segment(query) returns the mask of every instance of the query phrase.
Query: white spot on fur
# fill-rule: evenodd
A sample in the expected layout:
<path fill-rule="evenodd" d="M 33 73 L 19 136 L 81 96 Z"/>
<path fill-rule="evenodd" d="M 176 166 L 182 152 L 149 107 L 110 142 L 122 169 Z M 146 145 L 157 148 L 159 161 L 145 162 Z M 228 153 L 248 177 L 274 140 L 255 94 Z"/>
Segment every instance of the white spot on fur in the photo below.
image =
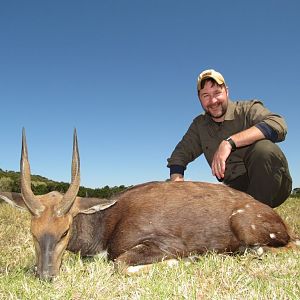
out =
<path fill-rule="evenodd" d="M 238 208 L 237 213 L 242 213 L 246 211 L 243 209 L 239 209 Z"/>
<path fill-rule="evenodd" d="M 177 259 L 170 259 L 163 261 L 168 265 L 166 266 L 171 267 L 178 266 L 179 262 Z"/>
<path fill-rule="evenodd" d="M 256 230 L 256 225 L 252 224 L 251 227 L 253 230 Z"/>
<path fill-rule="evenodd" d="M 270 233 L 270 237 L 271 239 L 275 239 L 276 237 L 277 236 L 273 233 Z"/>
<path fill-rule="evenodd" d="M 237 209 L 239 210 L 235 210 L 231 215 L 230 218 L 235 215 L 239 213 L 242 213 L 246 211 L 243 209 Z"/>
<path fill-rule="evenodd" d="M 257 214 L 257 217 L 260 218 L 263 216 L 261 214 Z"/>
<path fill-rule="evenodd" d="M 256 252 L 258 256 L 261 256 L 264 252 L 263 248 L 261 247 L 260 247 L 256 249 Z"/>
<path fill-rule="evenodd" d="M 107 250 L 104 250 L 100 252 L 96 255 L 94 256 L 93 254 L 93 257 L 96 257 L 100 259 L 107 259 L 108 258 L 108 254 Z"/>
<path fill-rule="evenodd" d="M 139 265 L 135 266 L 130 266 L 126 269 L 126 273 L 129 274 L 134 274 L 139 272 L 145 269 L 149 268 L 149 265 Z"/>
<path fill-rule="evenodd" d="M 251 251 L 249 252 L 260 257 L 261 256 L 263 255 L 264 251 L 263 247 L 262 247 L 258 245 L 254 245 L 248 249 Z"/>
<path fill-rule="evenodd" d="M 246 204 L 245 208 L 250 208 L 252 206 L 250 204 Z"/>

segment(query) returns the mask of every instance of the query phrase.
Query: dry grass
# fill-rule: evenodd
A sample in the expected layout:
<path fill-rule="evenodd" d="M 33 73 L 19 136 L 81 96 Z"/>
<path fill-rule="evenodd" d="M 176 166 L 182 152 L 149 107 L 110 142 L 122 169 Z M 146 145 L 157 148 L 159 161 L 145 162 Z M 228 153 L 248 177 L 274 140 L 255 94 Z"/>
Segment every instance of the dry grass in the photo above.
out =
<path fill-rule="evenodd" d="M 98 257 L 83 260 L 77 255 L 70 253 L 65 254 L 60 275 L 52 282 L 42 282 L 34 277 L 34 254 L 32 242 L 29 230 L 30 216 L 26 213 L 18 211 L 6 204 L 0 202 L 0 299 L 110 299 L 235 299 L 300 299 L 300 251 L 286 251 L 275 253 L 267 253 L 260 259 L 250 254 L 235 256 L 218 255 L 213 253 L 200 257 L 197 262 L 187 265 L 181 262 L 178 267 L 170 268 L 158 264 L 147 274 L 129 277 L 114 272 L 112 263 Z M 295 232 L 300 233 L 300 199 L 290 199 L 277 210 L 289 224 Z"/>

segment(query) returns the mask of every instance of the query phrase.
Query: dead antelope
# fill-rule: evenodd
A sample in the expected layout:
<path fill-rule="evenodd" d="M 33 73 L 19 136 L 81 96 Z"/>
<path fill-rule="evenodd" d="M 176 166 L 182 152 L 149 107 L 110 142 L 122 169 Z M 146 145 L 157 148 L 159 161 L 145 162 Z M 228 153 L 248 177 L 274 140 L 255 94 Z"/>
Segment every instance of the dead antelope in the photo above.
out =
<path fill-rule="evenodd" d="M 232 253 L 246 248 L 271 247 L 283 247 L 289 245 L 292 239 L 283 220 L 273 209 L 255 200 L 251 196 L 220 184 L 214 184 L 199 182 L 152 182 L 136 186 L 110 199 L 87 198 L 77 197 L 80 183 L 80 163 L 76 131 L 74 131 L 72 169 L 72 177 L 70 187 L 64 195 L 54 192 L 39 196 L 34 195 L 31 189 L 30 171 L 25 134 L 23 129 L 20 170 L 21 174 L 21 194 L 2 192 L 0 197 L 10 203 L 20 208 L 25 208 L 32 214 L 31 229 L 35 247 L 38 278 L 50 279 L 58 274 L 64 249 L 74 252 L 80 252 L 82 256 L 94 255 L 107 250 L 109 259 L 119 265 L 126 266 L 129 273 L 132 266 L 146 265 L 168 259 L 181 257 L 213 251 L 221 253 L 227 252 Z"/>

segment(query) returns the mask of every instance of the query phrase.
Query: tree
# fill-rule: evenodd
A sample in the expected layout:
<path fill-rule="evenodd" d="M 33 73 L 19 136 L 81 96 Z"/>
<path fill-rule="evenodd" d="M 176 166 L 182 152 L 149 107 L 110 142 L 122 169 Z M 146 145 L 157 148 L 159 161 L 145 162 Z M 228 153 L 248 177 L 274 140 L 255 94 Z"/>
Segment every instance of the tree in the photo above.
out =
<path fill-rule="evenodd" d="M 7 192 L 11 192 L 13 187 L 14 182 L 11 178 L 7 177 L 1 177 L 0 180 L 0 191 Z"/>

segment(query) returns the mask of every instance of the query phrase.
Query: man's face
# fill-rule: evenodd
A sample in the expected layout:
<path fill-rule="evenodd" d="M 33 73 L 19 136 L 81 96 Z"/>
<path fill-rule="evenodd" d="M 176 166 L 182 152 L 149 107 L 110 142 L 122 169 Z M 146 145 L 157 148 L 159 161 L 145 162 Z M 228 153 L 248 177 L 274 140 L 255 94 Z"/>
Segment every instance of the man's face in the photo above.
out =
<path fill-rule="evenodd" d="M 227 110 L 228 104 L 228 91 L 227 87 L 214 84 L 210 81 L 206 81 L 206 82 L 203 89 L 200 89 L 199 96 L 200 101 L 203 108 L 208 115 L 210 115 L 215 122 L 220 122 L 224 121 L 224 116 Z"/>

